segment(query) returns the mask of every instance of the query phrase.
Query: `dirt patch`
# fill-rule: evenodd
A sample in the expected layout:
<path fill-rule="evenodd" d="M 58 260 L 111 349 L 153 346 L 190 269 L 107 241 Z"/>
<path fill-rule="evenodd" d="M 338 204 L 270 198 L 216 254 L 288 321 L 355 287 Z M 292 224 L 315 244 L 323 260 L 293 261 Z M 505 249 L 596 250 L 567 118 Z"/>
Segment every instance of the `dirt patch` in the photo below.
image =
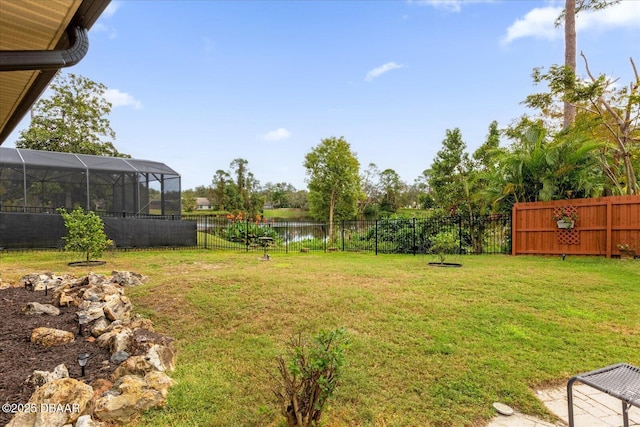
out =
<path fill-rule="evenodd" d="M 58 364 L 63 364 L 67 367 L 70 377 L 79 379 L 89 384 L 99 378 L 108 378 L 118 365 L 109 362 L 110 354 L 109 349 L 103 349 L 86 339 L 91 336 L 87 328 L 80 337 L 76 312 L 78 307 L 59 307 L 61 312 L 59 316 L 41 315 L 24 315 L 20 310 L 29 302 L 38 302 L 44 304 L 53 304 L 52 292 L 30 291 L 23 288 L 7 288 L 0 291 L 0 404 L 26 404 L 35 389 L 34 385 L 25 384 L 25 380 L 36 370 L 52 371 Z M 63 346 L 47 348 L 30 342 L 31 331 L 38 327 L 48 327 L 72 332 L 76 335 L 75 340 Z M 80 378 L 81 370 L 76 358 L 82 353 L 89 353 L 90 356 L 85 371 L 85 376 Z M 8 423 L 13 414 L 2 411 L 0 415 L 0 426 Z"/>

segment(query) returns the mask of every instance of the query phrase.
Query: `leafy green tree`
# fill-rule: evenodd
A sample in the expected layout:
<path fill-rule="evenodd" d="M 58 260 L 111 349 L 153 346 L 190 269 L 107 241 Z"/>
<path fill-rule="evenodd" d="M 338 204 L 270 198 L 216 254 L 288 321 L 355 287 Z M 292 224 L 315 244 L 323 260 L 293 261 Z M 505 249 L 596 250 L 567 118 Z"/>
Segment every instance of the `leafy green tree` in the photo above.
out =
<path fill-rule="evenodd" d="M 485 141 L 472 155 L 473 168 L 474 172 L 472 178 L 473 182 L 470 191 L 474 206 L 474 210 L 476 214 L 487 214 L 494 210 L 498 210 L 493 202 L 498 198 L 495 193 L 501 193 L 502 189 L 496 185 L 499 180 L 499 166 L 505 152 L 500 146 L 500 132 L 497 121 L 494 121 L 490 124 L 488 133 Z"/>
<path fill-rule="evenodd" d="M 531 121 L 525 118 L 521 120 L 519 125 L 508 130 L 507 135 L 515 141 L 502 159 L 500 170 L 502 182 L 499 198 L 509 206 L 516 202 L 527 202 L 569 198 L 599 196 L 602 192 L 602 175 L 599 169 L 597 157 L 593 154 L 599 147 L 598 142 L 588 141 L 564 132 L 551 137 L 541 120 Z"/>
<path fill-rule="evenodd" d="M 193 197 L 200 197 L 209 198 L 212 196 L 211 191 L 211 187 L 202 185 L 199 186 L 195 187 L 196 188 L 192 190 L 193 192 Z"/>
<path fill-rule="evenodd" d="M 463 191 L 464 172 L 469 166 L 469 161 L 467 153 L 465 151 L 466 147 L 459 129 L 455 128 L 454 130 L 446 130 L 446 137 L 442 143 L 443 147 L 437 154 L 433 162 L 430 170 L 426 171 L 429 181 L 429 183 L 436 206 L 454 213 L 459 209 L 464 202 Z"/>
<path fill-rule="evenodd" d="M 378 217 L 379 209 L 379 199 L 380 195 L 379 182 L 380 171 L 375 163 L 369 163 L 368 167 L 364 171 L 361 175 L 361 182 L 362 196 L 359 201 L 358 206 L 358 215 L 360 218 L 365 217 Z"/>
<path fill-rule="evenodd" d="M 225 210 L 230 208 L 230 197 L 229 193 L 227 189 L 231 179 L 230 175 L 225 171 L 220 169 L 215 172 L 212 183 L 212 193 L 214 198 L 213 203 L 216 210 Z"/>
<path fill-rule="evenodd" d="M 113 242 L 109 240 L 104 232 L 104 225 L 102 219 L 93 212 L 89 211 L 85 213 L 81 207 L 79 207 L 69 213 L 63 208 L 58 209 L 64 221 L 68 233 L 65 239 L 65 250 L 76 251 L 82 253 L 87 264 L 95 257 L 100 256 Z"/>
<path fill-rule="evenodd" d="M 590 71 L 586 57 L 582 55 L 585 62 L 588 79 L 579 79 L 569 68 L 552 65 L 546 73 L 539 69 L 534 70 L 533 77 L 535 83 L 546 83 L 550 91 L 529 95 L 524 103 L 532 108 L 538 109 L 544 114 L 551 114 L 559 101 L 566 100 L 577 107 L 580 120 L 573 128 L 566 131 L 579 134 L 589 140 L 594 140 L 601 144 L 600 157 L 601 167 L 607 180 L 607 186 L 616 194 L 637 194 L 640 190 L 638 173 L 636 169 L 637 157 L 640 153 L 640 78 L 632 58 L 630 59 L 635 78 L 628 87 L 616 88 L 612 80 L 603 75 L 595 76 Z"/>
<path fill-rule="evenodd" d="M 486 140 L 472 155 L 476 168 L 480 170 L 492 170 L 496 169 L 499 163 L 500 155 L 500 132 L 498 128 L 498 121 L 493 121 L 490 125 Z"/>
<path fill-rule="evenodd" d="M 381 211 L 387 214 L 391 214 L 397 212 L 401 205 L 401 200 L 402 194 L 406 187 L 406 185 L 395 170 L 391 169 L 386 169 L 380 173 L 379 181 L 380 180 L 379 186 L 381 193 L 380 206 Z"/>
<path fill-rule="evenodd" d="M 237 203 L 235 207 L 238 210 L 247 212 L 249 209 L 249 201 L 250 195 L 247 183 L 248 173 L 248 161 L 238 157 L 231 162 L 230 166 L 235 175 L 235 182 L 238 195 L 240 200 Z"/>
<path fill-rule="evenodd" d="M 112 142 L 115 137 L 115 133 L 111 128 L 108 118 L 112 105 L 103 97 L 107 86 L 95 82 L 86 77 L 59 73 L 49 87 L 53 92 L 52 97 L 39 100 L 32 109 L 32 118 L 29 128 L 21 132 L 20 137 L 16 143 L 17 148 L 109 156 L 130 157 L 117 151 Z"/>
<path fill-rule="evenodd" d="M 333 242 L 333 222 L 335 217 L 343 219 L 350 219 L 354 217 L 357 211 L 357 202 L 362 192 L 359 171 L 359 163 L 348 142 L 343 138 L 330 137 L 323 140 L 305 156 L 304 164 L 308 177 L 309 199 L 311 215 L 316 219 L 329 219 L 329 238 Z"/>
<path fill-rule="evenodd" d="M 298 190 L 291 194 L 290 207 L 292 208 L 309 209 L 308 194 L 308 190 Z"/>
<path fill-rule="evenodd" d="M 186 195 L 183 191 L 182 200 L 183 211 L 187 212 L 191 212 L 195 209 L 196 203 L 196 198 L 192 195 Z"/>
<path fill-rule="evenodd" d="M 261 212 L 266 199 L 261 193 L 259 182 L 248 168 L 248 161 L 244 159 L 239 158 L 234 160 L 230 163 L 230 167 L 233 171 L 234 179 L 231 173 L 220 169 L 215 172 L 212 182 L 212 192 L 213 204 L 217 210 L 225 210 L 237 213 L 241 212 L 252 217 Z"/>
<path fill-rule="evenodd" d="M 442 231 L 430 238 L 431 247 L 430 248 L 430 252 L 437 255 L 440 263 L 443 264 L 448 254 L 451 254 L 456 252 L 460 245 L 458 237 L 454 231 L 449 230 L 447 231 Z"/>
<path fill-rule="evenodd" d="M 260 191 L 260 182 L 257 180 L 252 172 L 248 172 L 245 181 L 245 198 L 243 200 L 243 206 L 244 210 L 254 217 L 262 212 L 266 200 Z"/>
<path fill-rule="evenodd" d="M 285 182 L 275 183 L 268 182 L 263 186 L 261 193 L 264 197 L 267 203 L 274 208 L 291 208 L 293 202 L 294 196 L 297 191 L 294 186 Z"/>
<path fill-rule="evenodd" d="M 420 193 L 417 201 L 420 208 L 425 210 L 429 209 L 433 209 L 435 206 L 435 202 L 432 197 L 431 194 L 427 193 Z"/>
<path fill-rule="evenodd" d="M 523 123 L 507 132 L 514 141 L 508 153 L 503 159 L 501 167 L 503 182 L 501 194 L 503 198 L 508 198 L 507 202 L 510 206 L 518 202 L 531 202 L 545 199 L 543 191 L 545 175 L 548 171 L 547 154 L 547 147 L 549 143 L 548 132 L 541 121 L 532 122 L 523 118 Z"/>

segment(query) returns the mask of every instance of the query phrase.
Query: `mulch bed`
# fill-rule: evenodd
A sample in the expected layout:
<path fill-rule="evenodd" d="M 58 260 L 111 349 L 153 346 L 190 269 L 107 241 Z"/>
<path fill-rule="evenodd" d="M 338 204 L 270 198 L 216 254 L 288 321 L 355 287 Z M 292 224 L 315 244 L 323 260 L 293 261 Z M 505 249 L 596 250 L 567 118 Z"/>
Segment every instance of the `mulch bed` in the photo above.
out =
<path fill-rule="evenodd" d="M 88 384 L 99 378 L 109 378 L 112 372 L 117 368 L 117 364 L 109 363 L 110 353 L 108 349 L 103 349 L 88 340 L 90 333 L 86 329 L 82 337 L 78 335 L 79 330 L 76 312 L 78 307 L 59 307 L 61 313 L 57 316 L 43 315 L 25 315 L 20 310 L 29 302 L 38 302 L 42 304 L 53 304 L 52 291 L 46 297 L 44 291 L 32 291 L 19 287 L 0 290 L 0 404 L 26 404 L 35 389 L 33 385 L 25 384 L 26 379 L 36 370 L 51 371 L 59 364 L 64 364 L 69 372 L 69 376 L 83 381 Z M 46 348 L 30 342 L 31 331 L 38 327 L 48 327 L 76 333 L 76 339 L 71 343 L 61 346 Z M 85 371 L 85 376 L 81 377 L 81 369 L 77 362 L 77 355 L 88 352 L 90 356 Z M 0 410 L 0 426 L 9 422 L 13 415 Z"/>

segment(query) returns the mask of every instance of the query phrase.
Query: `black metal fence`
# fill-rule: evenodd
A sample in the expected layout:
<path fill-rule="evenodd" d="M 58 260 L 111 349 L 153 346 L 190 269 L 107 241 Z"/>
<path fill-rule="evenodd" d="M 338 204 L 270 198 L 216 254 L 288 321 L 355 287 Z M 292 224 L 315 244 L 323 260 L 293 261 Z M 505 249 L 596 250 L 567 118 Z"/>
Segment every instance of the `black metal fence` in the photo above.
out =
<path fill-rule="evenodd" d="M 431 253 L 434 237 L 441 233 L 448 233 L 456 244 L 448 252 L 462 254 L 511 254 L 511 215 L 476 216 L 470 220 L 460 216 L 429 219 L 393 219 L 346 221 L 334 222 L 333 227 L 327 222 L 275 220 L 260 221 L 225 219 L 202 216 L 183 216 L 183 219 L 195 220 L 197 224 L 199 247 L 210 249 L 262 250 L 266 249 L 270 252 L 343 251 L 355 252 L 422 254 Z"/>
<path fill-rule="evenodd" d="M 449 217 L 344 221 L 334 222 L 332 228 L 328 222 L 263 219 L 259 221 L 248 219 L 241 220 L 197 215 L 166 216 L 138 215 L 108 212 L 95 212 L 104 218 L 106 235 L 115 242 L 118 248 L 175 247 L 225 250 L 282 252 L 333 251 L 383 253 L 427 254 L 432 252 L 434 242 L 441 233 L 446 233 L 456 244 L 446 252 L 461 254 L 511 254 L 511 215 L 480 216 L 471 218 L 456 216 Z M 24 212 L 9 214 L 6 206 L 0 214 L 0 246 L 6 249 L 31 248 L 36 249 L 60 247 L 61 237 L 65 234 L 62 221 L 57 211 L 30 213 Z"/>

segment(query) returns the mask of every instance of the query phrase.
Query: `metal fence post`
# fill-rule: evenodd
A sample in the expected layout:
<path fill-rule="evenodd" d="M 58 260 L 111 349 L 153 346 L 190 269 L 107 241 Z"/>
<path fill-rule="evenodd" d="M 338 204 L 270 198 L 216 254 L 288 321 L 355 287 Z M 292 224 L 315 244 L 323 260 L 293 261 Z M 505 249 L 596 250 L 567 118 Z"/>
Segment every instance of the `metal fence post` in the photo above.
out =
<path fill-rule="evenodd" d="M 245 221 L 246 223 L 245 233 L 246 251 L 247 253 L 249 250 L 249 221 L 248 216 Z"/>
<path fill-rule="evenodd" d="M 416 219 L 417 218 L 413 217 L 413 224 L 412 243 L 413 255 L 415 256 L 417 252 L 416 237 Z"/>
<path fill-rule="evenodd" d="M 378 221 L 376 218 L 375 223 L 375 255 L 378 255 Z"/>
<path fill-rule="evenodd" d="M 288 253 L 289 233 L 289 229 L 288 225 L 289 221 L 285 221 L 285 253 Z"/>
<path fill-rule="evenodd" d="M 344 224 L 344 220 L 342 220 L 341 223 L 342 231 L 341 229 L 342 247 L 342 252 L 346 251 L 345 250 L 345 235 Z"/>
<path fill-rule="evenodd" d="M 323 232 L 323 249 L 325 253 L 327 250 L 327 230 L 328 222 L 326 222 L 324 223 Z"/>
<path fill-rule="evenodd" d="M 459 243 L 458 254 L 462 254 L 462 226 L 463 224 L 462 219 L 462 215 L 458 215 L 459 236 Z"/>

